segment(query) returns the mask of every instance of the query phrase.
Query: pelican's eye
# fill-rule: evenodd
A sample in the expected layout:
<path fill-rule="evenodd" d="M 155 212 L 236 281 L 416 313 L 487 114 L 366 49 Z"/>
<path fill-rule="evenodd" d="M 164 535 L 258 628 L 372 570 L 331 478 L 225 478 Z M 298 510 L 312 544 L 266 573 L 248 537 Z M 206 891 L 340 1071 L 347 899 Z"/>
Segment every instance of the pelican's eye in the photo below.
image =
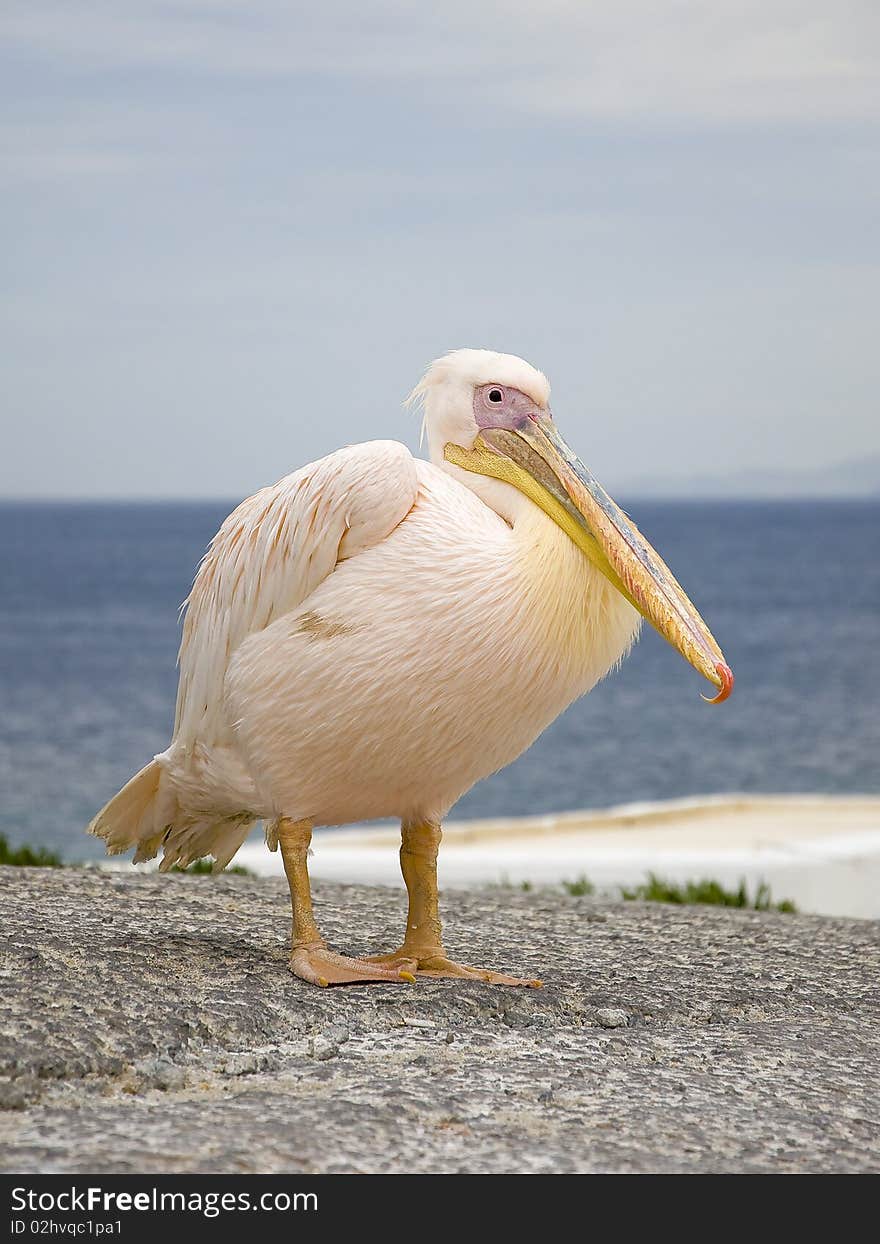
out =
<path fill-rule="evenodd" d="M 512 386 L 506 386 L 492 382 L 474 388 L 473 407 L 474 417 L 479 428 L 502 428 L 514 429 L 524 426 L 526 421 L 542 413 L 543 409 L 538 407 L 526 394 Z"/>

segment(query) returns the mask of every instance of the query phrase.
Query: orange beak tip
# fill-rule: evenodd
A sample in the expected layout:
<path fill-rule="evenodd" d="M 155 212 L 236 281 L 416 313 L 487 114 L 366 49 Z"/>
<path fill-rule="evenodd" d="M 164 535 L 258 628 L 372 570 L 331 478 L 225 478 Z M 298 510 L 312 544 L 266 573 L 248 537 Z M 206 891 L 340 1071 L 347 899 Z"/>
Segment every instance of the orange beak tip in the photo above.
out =
<path fill-rule="evenodd" d="M 710 704 L 718 704 L 728 699 L 732 692 L 734 684 L 734 676 L 731 670 L 726 664 L 719 662 L 715 667 L 718 674 L 721 680 L 721 687 L 717 695 L 711 698 L 704 696 L 700 697 Z"/>

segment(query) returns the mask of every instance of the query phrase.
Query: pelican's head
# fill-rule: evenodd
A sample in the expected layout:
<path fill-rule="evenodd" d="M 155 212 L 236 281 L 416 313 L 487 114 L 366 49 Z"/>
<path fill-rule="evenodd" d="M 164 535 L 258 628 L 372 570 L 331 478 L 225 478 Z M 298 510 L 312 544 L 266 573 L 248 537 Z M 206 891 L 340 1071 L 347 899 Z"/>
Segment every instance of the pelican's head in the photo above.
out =
<path fill-rule="evenodd" d="M 719 689 L 712 704 L 728 698 L 734 677 L 708 627 L 660 557 L 562 439 L 549 408 L 550 386 L 545 376 L 519 357 L 490 351 L 462 349 L 435 360 L 410 397 L 424 402 L 425 423 L 432 459 L 514 486 L 557 523 L 610 582 L 696 669 Z"/>

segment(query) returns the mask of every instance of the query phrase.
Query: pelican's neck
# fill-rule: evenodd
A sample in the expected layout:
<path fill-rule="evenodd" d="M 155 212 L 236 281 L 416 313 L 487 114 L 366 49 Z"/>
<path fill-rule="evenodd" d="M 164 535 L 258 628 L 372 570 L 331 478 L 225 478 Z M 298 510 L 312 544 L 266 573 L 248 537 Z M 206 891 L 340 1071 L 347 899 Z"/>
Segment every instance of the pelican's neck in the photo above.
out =
<path fill-rule="evenodd" d="M 527 522 L 531 512 L 542 513 L 523 493 L 505 481 L 461 468 L 447 460 L 432 447 L 432 460 L 436 466 L 459 482 L 502 518 L 512 529 L 519 523 Z"/>
<path fill-rule="evenodd" d="M 517 547 L 525 622 L 534 637 L 534 650 L 547 665 L 559 670 L 570 689 L 570 700 L 586 692 L 622 660 L 632 646 L 641 625 L 641 617 L 560 527 L 524 495 L 516 507 L 511 533 Z"/>
<path fill-rule="evenodd" d="M 514 553 L 512 568 L 516 578 L 519 626 L 532 637 L 532 656 L 558 670 L 575 695 L 582 694 L 625 656 L 639 631 L 640 616 L 555 522 L 519 490 L 504 481 L 463 470 L 445 461 L 443 467 L 494 511 L 510 526 Z"/>

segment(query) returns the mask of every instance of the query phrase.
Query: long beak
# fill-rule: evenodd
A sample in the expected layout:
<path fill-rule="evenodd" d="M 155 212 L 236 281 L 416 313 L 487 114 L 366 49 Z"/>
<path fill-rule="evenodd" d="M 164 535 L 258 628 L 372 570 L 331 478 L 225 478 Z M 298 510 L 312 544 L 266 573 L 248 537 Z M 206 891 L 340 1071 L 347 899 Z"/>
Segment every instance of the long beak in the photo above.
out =
<path fill-rule="evenodd" d="M 655 550 L 599 484 L 578 457 L 569 448 L 550 419 L 530 420 L 520 430 L 482 429 L 471 452 L 450 443 L 445 446 L 445 458 L 464 469 L 506 480 L 525 494 L 557 523 L 600 571 L 649 623 L 699 672 L 720 690 L 708 703 L 720 703 L 731 695 L 734 679 L 718 645 L 699 613 Z"/>

